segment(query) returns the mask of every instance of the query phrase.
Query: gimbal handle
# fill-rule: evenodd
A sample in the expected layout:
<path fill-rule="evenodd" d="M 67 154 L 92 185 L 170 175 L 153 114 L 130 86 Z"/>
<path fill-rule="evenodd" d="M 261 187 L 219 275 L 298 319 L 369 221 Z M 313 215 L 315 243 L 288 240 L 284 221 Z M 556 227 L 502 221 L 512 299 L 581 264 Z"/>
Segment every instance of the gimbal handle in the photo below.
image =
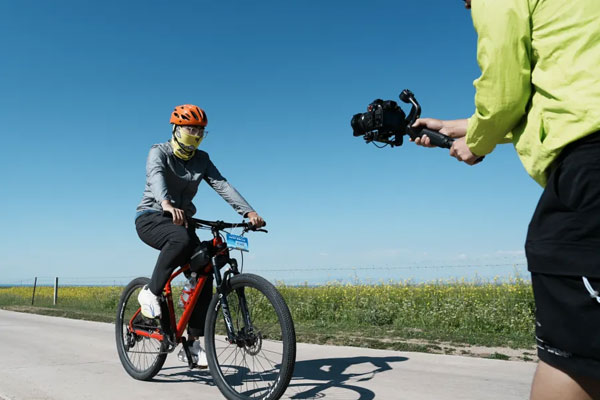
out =
<path fill-rule="evenodd" d="M 405 103 L 411 104 L 411 109 L 407 118 L 407 132 L 411 139 L 413 140 L 425 134 L 430 138 L 431 144 L 437 147 L 446 148 L 450 149 L 454 139 L 439 132 L 420 127 L 414 128 L 412 126 L 417 119 L 420 118 L 421 108 L 414 95 L 410 90 L 404 89 L 399 96 L 400 100 Z"/>
<path fill-rule="evenodd" d="M 424 128 L 416 127 L 418 128 L 414 128 L 410 127 L 409 130 L 409 135 L 413 140 L 418 137 L 420 137 L 424 134 L 430 138 L 431 144 L 438 147 L 450 149 L 455 139 L 439 132 Z M 484 160 L 485 156 L 480 156 L 474 163 L 478 163 Z"/>
<path fill-rule="evenodd" d="M 425 128 L 419 127 L 415 128 L 409 127 L 409 135 L 413 140 L 423 135 L 427 135 L 430 138 L 431 144 L 437 147 L 450 149 L 455 139 L 436 131 Z"/>

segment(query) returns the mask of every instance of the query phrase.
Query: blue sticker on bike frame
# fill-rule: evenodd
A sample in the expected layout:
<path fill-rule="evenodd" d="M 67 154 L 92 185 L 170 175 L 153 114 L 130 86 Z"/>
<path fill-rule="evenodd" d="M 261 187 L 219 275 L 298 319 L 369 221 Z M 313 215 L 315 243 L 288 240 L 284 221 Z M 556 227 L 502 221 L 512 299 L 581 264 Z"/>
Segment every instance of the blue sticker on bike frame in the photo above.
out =
<path fill-rule="evenodd" d="M 248 252 L 248 239 L 245 237 L 227 233 L 226 231 L 226 242 L 228 247 L 230 248 L 237 249 L 239 250 Z"/>

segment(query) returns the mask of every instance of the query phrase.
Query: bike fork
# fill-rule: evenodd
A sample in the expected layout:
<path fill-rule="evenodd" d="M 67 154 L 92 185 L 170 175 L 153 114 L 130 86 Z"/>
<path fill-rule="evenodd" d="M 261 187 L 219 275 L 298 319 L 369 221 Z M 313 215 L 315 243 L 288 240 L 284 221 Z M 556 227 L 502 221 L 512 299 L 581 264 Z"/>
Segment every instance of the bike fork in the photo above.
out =
<path fill-rule="evenodd" d="M 228 341 L 231 343 L 235 342 L 235 334 L 232 321 L 228 303 L 227 298 L 223 295 L 226 290 L 224 283 L 228 283 L 228 278 L 222 279 L 219 272 L 217 268 L 215 268 L 215 277 L 216 289 L 219 300 L 221 304 L 223 314 L 226 326 Z"/>
<path fill-rule="evenodd" d="M 223 314 L 227 330 L 227 336 L 230 343 L 237 343 L 239 338 L 237 336 L 238 333 L 234 332 L 234 327 L 232 321 L 231 315 L 227 298 L 221 293 L 219 293 L 220 300 Z M 236 291 L 238 295 L 240 309 L 243 315 L 245 327 L 244 326 L 243 332 L 248 333 L 252 331 L 251 319 L 250 318 L 245 297 L 244 290 L 242 289 L 237 289 Z"/>
<path fill-rule="evenodd" d="M 246 330 L 246 332 L 251 332 L 253 328 L 248 309 L 244 290 L 245 289 L 241 288 L 236 290 L 238 297 L 240 305 L 240 308 L 244 317 L 244 321 Z"/>
<path fill-rule="evenodd" d="M 234 330 L 231 314 L 227 298 L 224 293 L 229 285 L 229 277 L 230 271 L 226 272 L 224 277 L 222 279 L 217 269 L 215 269 L 215 278 L 217 294 L 222 307 L 222 311 L 226 326 L 228 341 L 231 343 L 237 343 L 237 334 Z M 244 330 L 247 332 L 251 331 L 252 327 L 244 291 L 243 288 L 235 290 L 238 296 L 240 309 L 243 315 L 245 327 Z M 236 265 L 232 265 L 237 271 Z"/>
<path fill-rule="evenodd" d="M 244 318 L 246 332 L 248 332 L 252 329 L 252 325 L 245 295 L 244 288 L 236 289 L 238 297 L 240 309 Z M 225 273 L 227 278 L 229 272 L 230 274 L 232 270 L 234 274 L 238 274 L 238 269 L 237 260 L 233 259 L 230 259 L 231 270 Z"/>

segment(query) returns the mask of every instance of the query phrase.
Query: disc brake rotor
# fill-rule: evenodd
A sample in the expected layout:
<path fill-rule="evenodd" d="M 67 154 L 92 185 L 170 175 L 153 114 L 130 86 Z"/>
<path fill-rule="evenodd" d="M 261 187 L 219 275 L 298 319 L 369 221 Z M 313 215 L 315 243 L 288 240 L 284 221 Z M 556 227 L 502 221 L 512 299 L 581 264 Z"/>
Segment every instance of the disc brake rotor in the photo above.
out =
<path fill-rule="evenodd" d="M 254 356 L 258 354 L 262 348 L 262 336 L 260 332 L 259 332 L 255 334 L 254 333 L 253 337 L 250 342 L 244 347 L 247 354 Z"/>

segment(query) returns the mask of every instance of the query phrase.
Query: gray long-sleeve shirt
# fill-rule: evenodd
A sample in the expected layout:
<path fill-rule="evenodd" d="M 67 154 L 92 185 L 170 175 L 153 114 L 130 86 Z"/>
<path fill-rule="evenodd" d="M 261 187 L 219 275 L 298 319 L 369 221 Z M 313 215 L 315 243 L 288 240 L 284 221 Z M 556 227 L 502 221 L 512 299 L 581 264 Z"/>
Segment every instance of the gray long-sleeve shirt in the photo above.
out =
<path fill-rule="evenodd" d="M 154 210 L 162 211 L 161 201 L 169 199 L 174 207 L 184 210 L 185 214 L 189 217 L 195 214 L 196 208 L 192 202 L 201 181 L 204 180 L 242 216 L 254 210 L 232 185 L 222 176 L 205 151 L 197 150 L 192 158 L 187 161 L 182 160 L 175 156 L 169 142 L 152 145 L 148 156 L 146 168 L 146 184 L 142 199 L 136 210 L 138 212 Z"/>

